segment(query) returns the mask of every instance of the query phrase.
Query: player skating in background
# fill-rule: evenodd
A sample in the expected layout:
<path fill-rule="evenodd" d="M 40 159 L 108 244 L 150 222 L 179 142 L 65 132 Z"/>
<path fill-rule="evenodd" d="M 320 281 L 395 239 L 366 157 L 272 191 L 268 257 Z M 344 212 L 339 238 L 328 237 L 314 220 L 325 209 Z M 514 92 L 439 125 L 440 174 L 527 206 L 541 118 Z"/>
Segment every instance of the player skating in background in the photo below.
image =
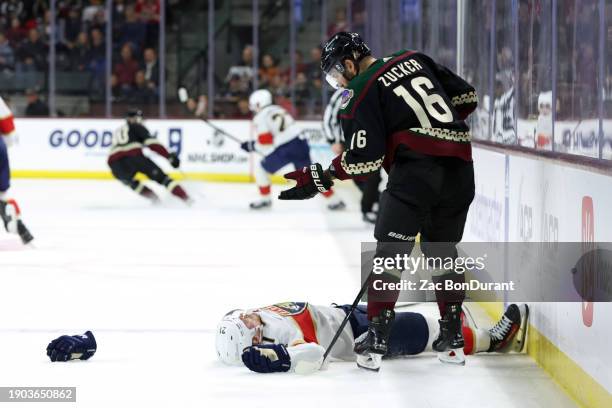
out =
<path fill-rule="evenodd" d="M 218 325 L 216 333 L 216 347 L 218 358 L 226 364 L 235 365 L 243 364 L 253 371 L 264 373 L 290 371 L 305 373 L 318 370 L 321 366 L 324 352 L 351 306 L 317 306 L 306 303 L 289 302 L 251 310 L 236 310 L 228 313 Z M 527 305 L 518 306 L 511 304 L 499 321 L 489 330 L 477 328 L 465 304 L 461 319 L 463 336 L 466 340 L 463 348 L 465 353 L 522 351 L 525 341 L 529 312 Z M 386 357 L 413 355 L 432 350 L 432 342 L 438 335 L 438 323 L 433 312 L 424 314 L 406 311 L 397 313 L 390 333 Z M 356 356 L 353 350 L 356 342 L 367 335 L 368 322 L 366 309 L 359 306 L 350 317 L 350 325 L 346 325 L 330 356 L 342 361 L 355 361 Z"/>
<path fill-rule="evenodd" d="M 458 76 L 420 52 L 403 50 L 377 60 L 357 33 L 339 32 L 325 44 L 321 59 L 321 66 L 331 86 L 346 88 L 348 93 L 346 103 L 340 114 L 344 134 L 347 138 L 348 149 L 334 159 L 326 171 L 318 163 L 285 176 L 298 182 L 296 186 L 280 194 L 280 199 L 297 200 L 308 199 L 331 188 L 334 179 L 364 178 L 384 167 L 389 175 L 387 187 L 382 196 L 374 235 L 378 242 L 375 257 L 392 258 L 412 253 L 416 235 L 421 233 L 421 249 L 426 257 L 444 259 L 457 257 L 455 244 L 461 240 L 468 211 L 474 196 L 474 182 L 470 131 L 464 120 L 477 106 L 477 98 L 474 88 Z M 464 291 L 443 289 L 465 282 L 465 276 L 450 269 L 436 269 L 431 279 L 440 289 L 435 292 L 441 316 L 439 336 L 432 344 L 441 361 L 464 361 L 460 316 L 461 306 L 465 295 Z M 362 368 L 379 369 L 381 357 L 387 352 L 387 341 L 394 319 L 393 308 L 399 295 L 398 285 L 386 285 L 387 290 L 375 290 L 373 278 L 367 282 L 369 328 L 366 336 L 356 343 L 357 363 Z M 389 269 L 377 278 L 391 284 L 400 282 L 402 270 Z"/>
<path fill-rule="evenodd" d="M 323 120 L 323 130 L 326 138 L 336 156 L 342 153 L 346 149 L 345 141 L 339 116 L 339 113 L 344 104 L 349 100 L 350 91 L 340 87 L 332 96 L 325 110 Z M 362 193 L 360 204 L 363 221 L 371 224 L 375 224 L 377 216 L 374 206 L 378 203 L 380 194 L 379 191 L 379 186 L 381 182 L 380 170 L 371 175 L 365 180 L 354 180 L 356 185 Z"/>
<path fill-rule="evenodd" d="M 176 154 L 171 153 L 152 136 L 146 127 L 142 124 L 143 116 L 141 110 L 130 110 L 126 116 L 126 123 L 116 130 L 113 136 L 111 151 L 107 161 L 114 177 L 129 187 L 137 193 L 155 203 L 159 202 L 157 195 L 143 183 L 135 178 L 137 173 L 143 173 L 150 179 L 166 187 L 170 193 L 182 200 L 189 205 L 192 201 L 183 188 L 175 181 L 165 174 L 161 168 L 150 159 L 144 155 L 142 149 L 146 147 L 168 160 L 172 167 L 177 168 L 181 164 Z"/>
<path fill-rule="evenodd" d="M 12 113 L 2 98 L 0 98 L 0 217 L 7 232 L 19 235 L 23 243 L 26 244 L 33 240 L 33 237 L 22 221 L 19 207 L 16 201 L 8 196 L 8 192 L 10 185 L 10 171 L 7 147 L 15 143 L 17 137 Z"/>
<path fill-rule="evenodd" d="M 264 156 L 255 166 L 254 170 L 256 182 L 259 188 L 260 198 L 250 204 L 250 209 L 262 209 L 272 207 L 270 175 L 289 164 L 293 164 L 297 170 L 311 164 L 309 143 L 300 136 L 300 131 L 291 115 L 282 107 L 273 104 L 272 94 L 267 90 L 261 89 L 252 93 L 249 99 L 249 109 L 255 113 L 253 121 L 255 140 L 245 142 L 241 144 L 241 148 L 248 152 L 258 151 Z M 327 208 L 331 210 L 340 210 L 345 208 L 345 203 L 330 189 L 323 194 L 328 200 Z"/>

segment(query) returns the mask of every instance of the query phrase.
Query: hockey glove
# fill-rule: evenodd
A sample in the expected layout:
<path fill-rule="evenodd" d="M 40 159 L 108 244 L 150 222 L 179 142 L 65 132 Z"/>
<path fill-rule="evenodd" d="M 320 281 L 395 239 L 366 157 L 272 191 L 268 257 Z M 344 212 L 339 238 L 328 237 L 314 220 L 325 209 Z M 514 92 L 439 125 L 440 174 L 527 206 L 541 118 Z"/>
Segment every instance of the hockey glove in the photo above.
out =
<path fill-rule="evenodd" d="M 243 352 L 242 357 L 243 363 L 252 371 L 260 373 L 283 372 L 289 371 L 291 366 L 289 353 L 284 345 L 280 344 L 267 344 L 247 347 Z"/>
<path fill-rule="evenodd" d="M 240 146 L 242 150 L 243 150 L 250 153 L 251 152 L 255 151 L 255 141 L 247 141 L 242 143 L 241 144 Z"/>
<path fill-rule="evenodd" d="M 179 168 L 180 164 L 180 159 L 179 159 L 177 154 L 175 153 L 170 153 L 168 157 L 168 160 L 172 167 L 175 168 Z"/>
<path fill-rule="evenodd" d="M 317 163 L 309 165 L 311 166 L 286 174 L 284 177 L 289 180 L 294 180 L 298 183 L 293 187 L 280 193 L 279 199 L 284 200 L 301 200 L 313 198 L 319 192 L 323 193 L 329 191 L 333 184 L 331 177 L 328 173 L 324 172 L 321 165 Z"/>
<path fill-rule="evenodd" d="M 91 330 L 82 335 L 76 335 L 72 336 L 64 335 L 52 341 L 47 347 L 47 354 L 52 362 L 61 361 L 67 361 L 76 359 L 87 360 L 95 354 L 97 347 L 95 339 Z"/>

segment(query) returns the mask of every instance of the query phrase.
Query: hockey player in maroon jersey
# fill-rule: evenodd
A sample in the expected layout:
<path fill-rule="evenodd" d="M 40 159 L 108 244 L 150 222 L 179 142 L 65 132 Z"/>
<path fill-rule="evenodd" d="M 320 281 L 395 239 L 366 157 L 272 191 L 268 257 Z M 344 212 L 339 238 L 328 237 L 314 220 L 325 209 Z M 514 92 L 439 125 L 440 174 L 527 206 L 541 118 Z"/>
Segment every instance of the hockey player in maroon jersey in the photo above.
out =
<path fill-rule="evenodd" d="M 416 235 L 421 233 L 421 249 L 427 257 L 457 257 L 455 244 L 461 240 L 468 210 L 474 196 L 474 179 L 469 128 L 464 120 L 476 107 L 477 99 L 474 87 L 421 52 L 403 50 L 377 60 L 357 33 L 339 32 L 326 42 L 321 59 L 321 66 L 331 86 L 345 88 L 340 116 L 348 148 L 335 158 L 326 171 L 318 164 L 287 174 L 286 178 L 296 181 L 297 185 L 281 193 L 279 199 L 294 200 L 307 199 L 327 190 L 333 185 L 333 179 L 364 178 L 383 167 L 389 175 L 388 185 L 380 200 L 380 208 L 375 230 L 378 257 L 392 257 L 412 252 Z M 355 344 L 359 367 L 378 369 L 382 356 L 387 352 L 387 341 L 394 318 L 393 308 L 400 291 L 388 290 L 378 291 L 371 285 L 368 290 L 368 316 L 370 323 L 366 336 Z M 436 298 L 441 314 L 439 335 L 432 345 L 442 361 L 464 362 L 460 315 L 464 291 L 436 290 Z M 452 270 L 437 270 L 432 278 L 435 283 L 464 282 L 464 276 Z M 388 270 L 377 278 L 392 283 L 400 281 L 402 271 Z"/>
<path fill-rule="evenodd" d="M 155 193 L 135 177 L 138 172 L 145 174 L 150 179 L 166 187 L 170 193 L 182 200 L 189 205 L 192 201 L 183 188 L 166 174 L 150 159 L 143 155 L 142 149 L 146 147 L 168 160 L 173 168 L 178 168 L 180 164 L 179 158 L 175 153 L 171 153 L 154 137 L 142 123 L 143 116 L 142 111 L 135 109 L 129 111 L 126 115 L 126 123 L 114 132 L 111 150 L 107 161 L 113 176 L 140 195 L 156 203 L 160 200 Z"/>

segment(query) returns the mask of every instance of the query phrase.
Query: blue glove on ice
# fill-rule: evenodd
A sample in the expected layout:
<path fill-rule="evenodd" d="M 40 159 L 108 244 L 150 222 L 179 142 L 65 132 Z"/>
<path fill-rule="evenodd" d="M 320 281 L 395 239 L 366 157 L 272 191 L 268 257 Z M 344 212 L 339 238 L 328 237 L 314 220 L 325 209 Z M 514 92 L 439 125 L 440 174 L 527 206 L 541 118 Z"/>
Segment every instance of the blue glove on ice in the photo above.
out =
<path fill-rule="evenodd" d="M 280 344 L 266 344 L 247 347 L 243 352 L 242 357 L 243 363 L 252 371 L 260 373 L 283 372 L 289 371 L 291 366 L 289 353 L 284 345 Z"/>
<path fill-rule="evenodd" d="M 95 339 L 91 330 L 82 335 L 77 335 L 71 336 L 65 335 L 53 340 L 47 347 L 47 354 L 52 362 L 61 361 L 67 361 L 75 359 L 86 360 L 93 356 L 96 352 L 97 346 Z"/>

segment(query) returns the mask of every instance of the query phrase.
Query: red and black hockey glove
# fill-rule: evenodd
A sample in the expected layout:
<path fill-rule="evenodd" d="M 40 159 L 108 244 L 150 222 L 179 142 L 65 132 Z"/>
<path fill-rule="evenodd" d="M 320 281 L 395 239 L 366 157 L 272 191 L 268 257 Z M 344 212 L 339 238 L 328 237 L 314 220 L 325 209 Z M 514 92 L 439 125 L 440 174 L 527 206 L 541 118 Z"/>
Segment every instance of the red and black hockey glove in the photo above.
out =
<path fill-rule="evenodd" d="M 324 172 L 321 165 L 316 163 L 296 171 L 288 173 L 284 177 L 289 180 L 294 180 L 298 183 L 293 187 L 280 193 L 279 198 L 281 200 L 303 200 L 312 198 L 318 193 L 323 193 L 329 191 L 333 184 L 331 177 L 328 173 Z"/>

